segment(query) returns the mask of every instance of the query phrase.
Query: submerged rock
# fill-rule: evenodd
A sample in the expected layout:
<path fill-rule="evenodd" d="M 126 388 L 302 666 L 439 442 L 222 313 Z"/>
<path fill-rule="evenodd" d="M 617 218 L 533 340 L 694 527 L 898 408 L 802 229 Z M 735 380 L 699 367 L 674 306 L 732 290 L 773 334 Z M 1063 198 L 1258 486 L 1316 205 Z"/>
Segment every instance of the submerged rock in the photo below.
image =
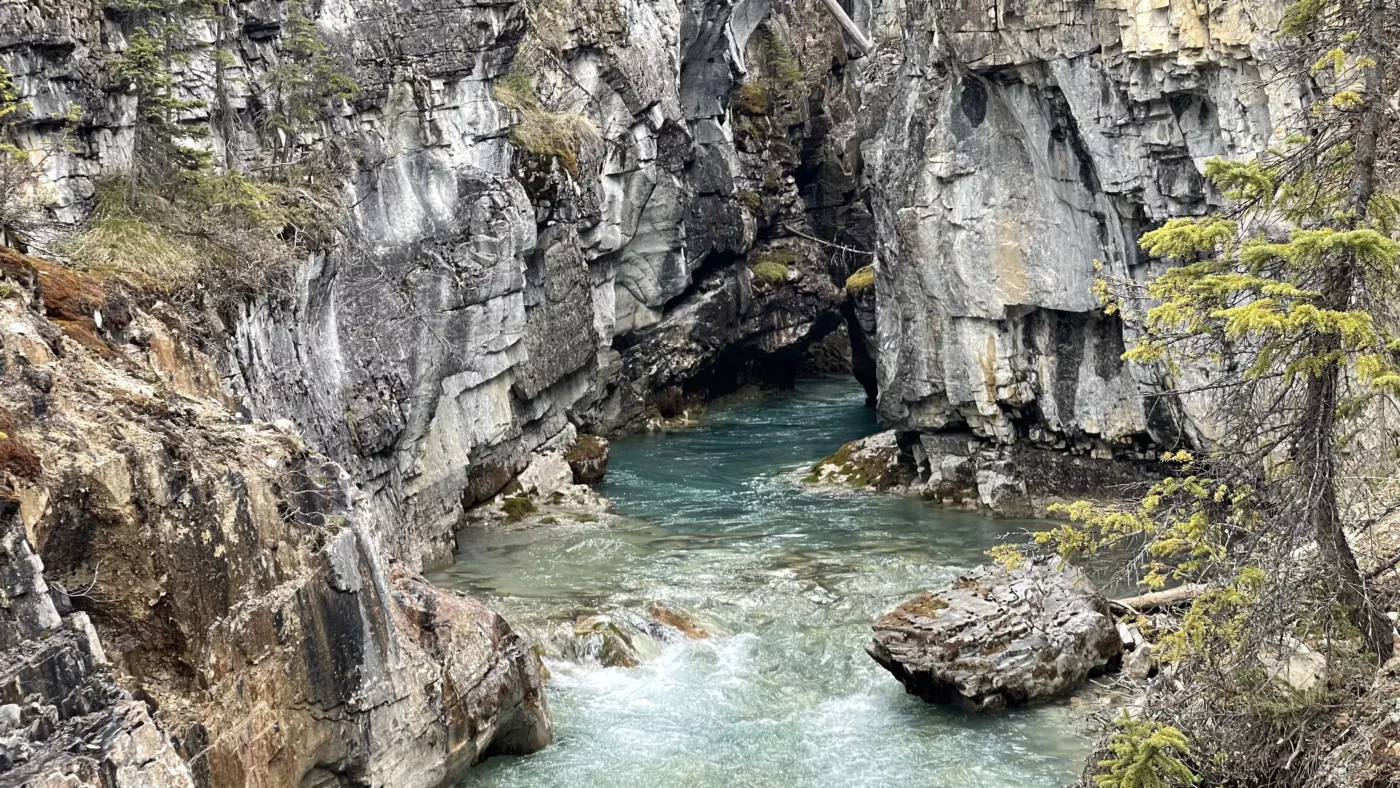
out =
<path fill-rule="evenodd" d="M 698 623 L 690 614 L 657 603 L 653 603 L 647 606 L 647 614 L 656 623 L 675 630 L 687 639 L 704 639 L 710 637 L 710 632 Z"/>
<path fill-rule="evenodd" d="M 1048 563 L 1032 563 L 1010 571 L 997 568 L 981 569 L 938 591 L 920 594 L 879 619 L 866 651 L 912 693 L 931 703 L 958 704 L 978 712 L 1050 700 L 1070 693 L 1088 677 L 1117 667 L 1124 648 L 1104 599 L 1080 570 L 1058 560 Z"/>
<path fill-rule="evenodd" d="M 629 633 L 609 615 L 596 614 L 579 617 L 573 624 L 573 641 L 567 655 L 582 660 L 592 660 L 606 667 L 635 667 L 659 654 L 659 644 L 650 636 L 640 632 Z"/>

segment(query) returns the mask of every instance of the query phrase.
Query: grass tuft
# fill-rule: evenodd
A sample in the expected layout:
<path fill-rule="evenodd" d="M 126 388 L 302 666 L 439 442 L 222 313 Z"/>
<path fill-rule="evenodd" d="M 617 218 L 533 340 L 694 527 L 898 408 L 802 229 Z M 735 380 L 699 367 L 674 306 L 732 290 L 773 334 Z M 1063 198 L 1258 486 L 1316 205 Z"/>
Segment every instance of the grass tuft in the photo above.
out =
<path fill-rule="evenodd" d="M 535 90 L 532 79 L 527 73 L 514 72 L 496 80 L 494 87 L 495 98 L 502 105 L 519 113 L 522 117 L 509 134 L 513 143 L 530 154 L 557 158 L 571 176 L 578 176 L 578 155 L 586 143 L 601 141 L 601 136 L 591 120 L 577 112 L 555 112 L 544 109 Z"/>

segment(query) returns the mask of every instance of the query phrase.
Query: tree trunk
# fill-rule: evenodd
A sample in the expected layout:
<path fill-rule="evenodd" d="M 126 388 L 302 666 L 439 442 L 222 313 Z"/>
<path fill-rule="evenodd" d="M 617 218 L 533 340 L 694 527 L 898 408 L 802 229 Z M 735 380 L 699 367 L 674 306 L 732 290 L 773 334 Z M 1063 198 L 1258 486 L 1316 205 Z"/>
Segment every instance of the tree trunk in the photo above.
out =
<path fill-rule="evenodd" d="M 1172 608 L 1188 604 L 1204 593 L 1208 587 L 1202 584 L 1188 584 L 1179 587 L 1110 601 L 1109 605 L 1135 612 L 1153 611 Z"/>
<path fill-rule="evenodd" d="M 1336 492 L 1336 413 L 1340 372 L 1336 364 L 1328 364 L 1326 368 L 1308 381 L 1302 416 L 1302 431 L 1294 452 L 1295 464 L 1300 482 L 1303 512 L 1314 534 L 1334 592 L 1347 609 L 1352 622 L 1362 633 L 1367 648 L 1383 663 L 1393 654 L 1393 626 L 1371 596 L 1348 541 L 1338 506 Z M 1309 344 L 1312 354 L 1327 354 L 1337 347 L 1336 337 L 1321 334 Z M 1345 272 L 1341 284 L 1350 284 L 1349 270 Z M 1344 299 L 1346 290 L 1332 290 Z"/>

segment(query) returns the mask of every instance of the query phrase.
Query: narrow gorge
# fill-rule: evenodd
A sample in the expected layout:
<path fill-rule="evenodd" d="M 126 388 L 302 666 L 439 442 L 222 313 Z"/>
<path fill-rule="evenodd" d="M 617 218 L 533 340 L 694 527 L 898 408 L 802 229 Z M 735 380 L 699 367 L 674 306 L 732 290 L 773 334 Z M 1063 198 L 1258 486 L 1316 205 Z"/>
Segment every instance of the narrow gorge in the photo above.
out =
<path fill-rule="evenodd" d="M 1097 734 L 1084 718 L 1129 701 L 1097 695 L 986 718 L 926 708 L 911 678 L 867 641 L 922 590 L 958 583 L 1001 542 L 1041 527 L 1055 504 L 1127 499 L 1174 472 L 1167 459 L 1209 449 L 1235 429 L 1207 393 L 1213 367 L 1125 361 L 1142 331 L 1103 306 L 1095 280 L 1146 283 L 1181 257 L 1140 246 L 1143 232 L 1229 210 L 1232 197 L 1207 178 L 1209 160 L 1250 161 L 1285 143 L 1286 123 L 1317 100 L 1317 86 L 1295 78 L 1279 32 L 1293 13 L 1278 0 L 0 0 L 0 524 L 5 598 L 0 623 L 0 785 L 67 786 L 926 785 L 1055 786 L 1078 781 Z M 1067 684 L 1134 667 L 1118 635 L 1128 627 L 1091 587 L 1085 613 L 1115 644 Z M 1098 558 L 1086 569 L 1105 589 L 1124 590 L 1122 573 Z M 988 708 L 1033 700 L 999 685 Z M 874 46 L 845 33 L 832 5 Z"/>

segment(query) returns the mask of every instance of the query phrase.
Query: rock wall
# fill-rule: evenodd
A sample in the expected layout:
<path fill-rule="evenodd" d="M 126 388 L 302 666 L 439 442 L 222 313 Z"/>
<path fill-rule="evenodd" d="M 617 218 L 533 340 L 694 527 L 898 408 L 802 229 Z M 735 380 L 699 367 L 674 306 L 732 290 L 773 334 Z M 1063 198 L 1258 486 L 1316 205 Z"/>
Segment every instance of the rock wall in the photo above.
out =
<path fill-rule="evenodd" d="M 595 433 L 640 426 L 656 391 L 676 387 L 701 397 L 753 380 L 791 378 L 803 348 L 838 326 L 842 283 L 853 262 L 812 240 L 871 226 L 855 197 L 858 170 L 851 136 L 833 140 L 829 132 L 852 116 L 853 93 L 841 73 L 848 56 L 839 33 L 821 24 L 813 0 L 771 11 L 768 0 L 684 3 L 601 0 L 458 3 L 344 0 L 300 5 L 361 91 L 353 101 L 339 103 L 295 148 L 347 150 L 343 200 L 350 212 L 343 244 L 300 265 L 289 292 L 264 295 L 225 317 L 228 347 L 220 363 L 225 388 L 258 418 L 292 420 L 315 448 L 342 465 L 365 491 L 386 546 L 412 566 L 445 560 L 463 508 L 494 494 L 569 422 Z M 58 239 L 90 210 L 96 181 L 131 166 L 136 97 L 111 79 L 111 63 L 128 46 L 134 22 L 119 3 L 0 1 L 0 64 L 13 73 L 27 111 L 19 122 L 20 143 L 37 154 Z M 182 94 L 204 102 L 181 120 L 209 124 L 216 159 L 255 169 L 287 149 L 256 121 L 270 101 L 265 77 L 283 61 L 291 4 L 248 0 L 227 4 L 222 22 L 191 22 L 188 58 L 174 69 Z M 496 101 L 492 84 L 521 67 L 529 19 L 549 20 L 551 40 L 527 70 L 544 107 L 584 118 L 599 134 L 585 139 L 576 159 L 534 154 L 513 144 L 509 132 L 522 116 Z M 747 81 L 765 97 L 736 110 L 737 90 Z M 752 269 L 765 261 L 784 273 L 755 282 Z"/>
<path fill-rule="evenodd" d="M 0 270 L 11 288 L 0 302 L 4 379 L 0 386 L 0 513 L 4 518 L 2 573 L 7 597 L 0 642 L 0 707 L 15 702 L 28 733 L 4 744 L 7 768 L 39 785 L 67 785 L 54 774 L 72 774 L 92 785 L 434 786 L 455 780 L 489 753 L 527 753 L 548 744 L 552 726 L 534 650 L 497 615 L 474 601 L 434 588 L 386 556 L 361 494 L 341 467 L 307 448 L 293 431 L 240 417 L 220 390 L 213 362 L 186 343 L 174 318 L 122 307 L 123 298 L 100 281 L 0 248 Z"/>
<path fill-rule="evenodd" d="M 815 238 L 869 238 L 870 218 L 858 201 L 858 148 L 847 126 L 857 97 L 842 73 L 849 57 L 839 33 L 818 23 L 818 0 L 772 9 L 765 0 L 519 2 L 233 0 L 183 23 L 184 52 L 171 63 L 184 125 L 207 127 L 215 161 L 252 171 L 306 151 L 333 154 L 347 216 L 339 244 L 298 264 L 286 291 L 260 293 L 203 320 L 214 332 L 194 338 L 175 309 L 120 287 L 7 251 L 5 275 L 22 297 L 0 301 L 14 316 L 3 336 L 8 360 L 25 374 L 4 384 L 17 448 L 5 475 L 33 549 L 94 625 L 112 662 L 113 704 L 139 695 L 198 785 L 433 785 L 451 783 L 482 756 L 540 748 L 551 734 L 535 654 L 493 612 L 420 581 L 412 572 L 447 559 L 464 509 L 498 494 L 540 454 L 560 455 L 577 433 L 635 429 L 665 402 L 716 394 L 745 382 L 790 380 L 806 347 L 840 325 L 841 282 L 859 261 Z M 13 74 L 24 110 L 9 118 L 17 144 L 30 151 L 49 222 L 25 238 L 30 250 L 61 261 L 65 239 L 82 228 L 101 182 L 133 165 L 137 96 L 112 67 L 132 43 L 137 13 L 128 2 L 0 0 L 0 65 Z M 257 120 L 270 101 L 267 76 L 285 63 L 294 13 L 307 14 L 359 95 L 330 104 L 313 127 L 287 138 Z M 492 85 L 522 68 L 522 48 L 551 19 L 554 39 L 529 76 L 542 104 L 594 127 L 574 157 L 532 153 L 510 135 L 523 116 L 498 101 Z M 54 698 L 74 687 L 66 679 L 37 693 Z"/>
<path fill-rule="evenodd" d="M 1274 80 L 1269 64 L 1283 2 L 1156 0 L 1036 0 L 993 3 L 933 0 L 875 3 L 872 19 L 880 50 L 863 79 L 863 103 L 870 111 L 863 150 L 879 246 L 875 280 L 875 337 L 881 422 L 903 432 L 967 431 L 990 443 L 1029 442 L 1080 453 L 1145 455 L 1151 448 L 1198 441 L 1212 429 L 1208 413 L 1173 398 L 1149 396 L 1164 385 L 1159 373 L 1123 363 L 1124 331 L 1117 320 L 1103 315 L 1089 289 L 1098 263 L 1108 275 L 1141 278 L 1158 265 L 1137 248 L 1138 235 L 1171 217 L 1206 214 L 1222 204 L 1202 175 L 1206 159 L 1251 156 L 1272 142 L 1287 116 L 1303 107 L 1301 86 Z"/>

